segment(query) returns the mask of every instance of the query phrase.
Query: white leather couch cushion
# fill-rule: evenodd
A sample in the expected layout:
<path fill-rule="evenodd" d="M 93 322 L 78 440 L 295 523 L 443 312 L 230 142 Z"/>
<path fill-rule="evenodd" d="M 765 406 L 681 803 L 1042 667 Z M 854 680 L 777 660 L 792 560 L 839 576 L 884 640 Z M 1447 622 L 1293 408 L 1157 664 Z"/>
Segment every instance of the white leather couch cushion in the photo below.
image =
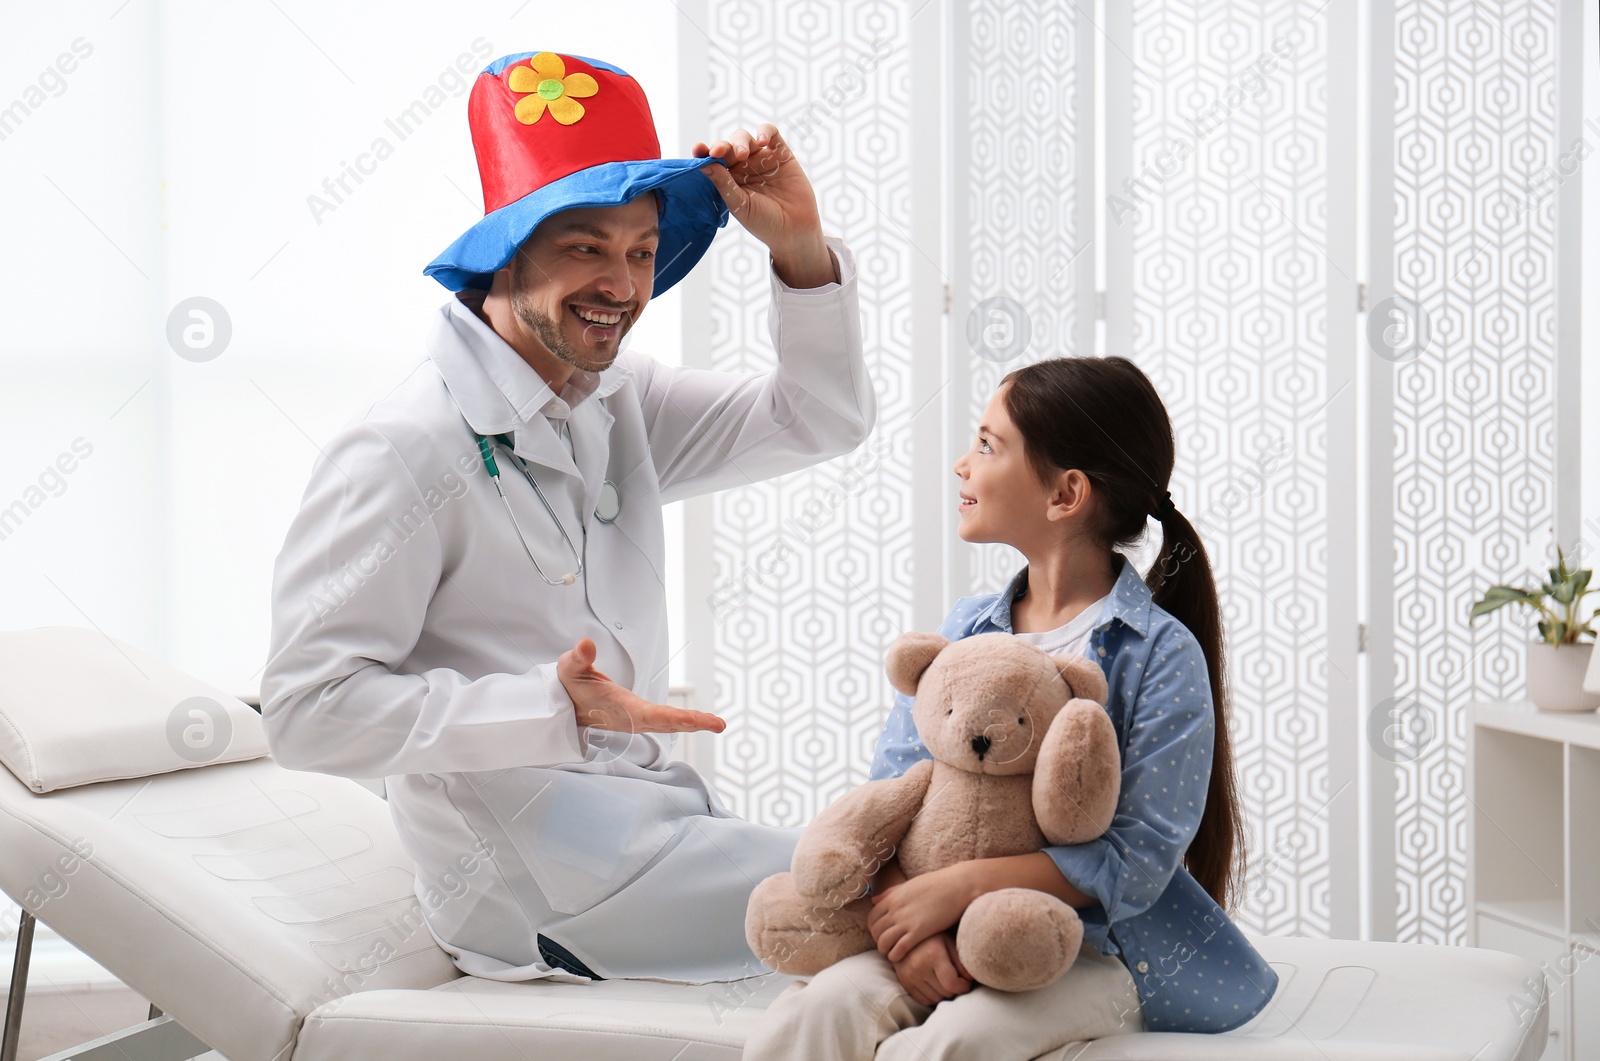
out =
<path fill-rule="evenodd" d="M 1234 1032 L 1210 1035 L 1161 1033 L 1116 1036 L 1051 1052 L 1047 1061 L 1531 1061 L 1541 1055 L 1546 1039 L 1541 977 L 1532 1005 L 1539 1018 L 1519 1023 L 1508 999 L 1522 996 L 1535 967 L 1511 955 L 1480 949 L 1286 938 L 1251 939 L 1280 975 L 1280 990 L 1263 1014 Z M 773 974 L 751 980 L 693 987 L 636 981 L 607 981 L 593 984 L 497 983 L 467 977 L 428 991 L 370 991 L 332 1001 L 307 1017 L 293 1061 L 333 1061 L 363 1055 L 405 1061 L 467 1056 L 477 1061 L 701 1061 L 738 1059 L 745 1039 L 768 1004 L 793 978 Z"/>
<path fill-rule="evenodd" d="M 1548 1037 L 1547 985 L 1539 969 L 1521 958 L 1488 949 L 1414 944 L 1252 936 L 1251 941 L 1281 977 L 1278 990 L 1266 1008 L 1245 1026 L 1219 1035 L 1121 1035 L 1100 1039 L 1080 1051 L 1064 1050 L 1049 1054 L 1049 1061 L 1142 1061 L 1146 1059 L 1316 1061 L 1533 1061 L 1543 1055 Z"/>
<path fill-rule="evenodd" d="M 258 758 L 268 751 L 258 714 L 236 698 L 174 668 L 142 650 L 92 630 L 71 626 L 0 632 L 0 762 L 34 792 L 43 793 L 113 779 L 146 777 L 200 766 Z"/>
<path fill-rule="evenodd" d="M 64 937 L 232 1061 L 283 1061 L 291 1055 L 304 1016 L 341 994 L 371 989 L 408 989 L 415 996 L 461 975 L 428 932 L 414 888 L 413 865 L 398 842 L 385 802 L 350 779 L 288 771 L 263 759 L 33 795 L 6 771 L 0 771 L 0 887 Z"/>
<path fill-rule="evenodd" d="M 380 1057 L 388 1061 L 436 1061 L 441 1058 L 471 1058 L 475 1061 L 728 1061 L 739 1058 L 744 1041 L 768 1004 L 794 978 L 774 974 L 740 981 L 695 986 L 636 980 L 612 980 L 583 984 L 557 984 L 544 981 L 505 983 L 467 977 L 428 991 L 370 991 L 331 1002 L 307 1017 L 293 1061 L 346 1061 L 354 1057 Z"/>

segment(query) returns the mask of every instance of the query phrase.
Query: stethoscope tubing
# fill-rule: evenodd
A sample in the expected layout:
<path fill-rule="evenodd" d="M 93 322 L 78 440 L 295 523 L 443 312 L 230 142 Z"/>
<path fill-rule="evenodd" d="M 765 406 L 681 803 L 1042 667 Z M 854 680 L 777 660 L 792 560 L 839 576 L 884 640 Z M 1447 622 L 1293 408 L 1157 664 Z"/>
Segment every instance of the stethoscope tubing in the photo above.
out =
<path fill-rule="evenodd" d="M 584 561 L 563 524 L 548 501 L 536 479 L 513 451 L 512 456 L 517 466 L 532 487 L 545 510 L 557 527 L 576 563 L 576 569 L 560 579 L 551 579 L 544 571 L 534 555 L 501 483 L 499 470 L 486 435 L 475 434 L 484 464 L 510 517 L 522 548 L 542 580 L 552 586 L 574 584 L 583 571 Z M 607 479 L 603 487 L 603 498 L 609 496 L 611 516 L 603 516 L 597 508 L 595 515 L 597 520 L 610 524 L 620 511 L 620 496 L 613 482 Z M 510 449 L 502 436 L 495 436 L 504 444 Z"/>

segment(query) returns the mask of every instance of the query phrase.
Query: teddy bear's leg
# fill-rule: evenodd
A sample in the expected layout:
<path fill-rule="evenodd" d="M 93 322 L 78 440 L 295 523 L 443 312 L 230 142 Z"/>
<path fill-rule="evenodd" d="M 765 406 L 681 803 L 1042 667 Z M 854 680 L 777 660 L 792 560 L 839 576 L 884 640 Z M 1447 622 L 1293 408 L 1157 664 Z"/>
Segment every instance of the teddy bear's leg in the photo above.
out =
<path fill-rule="evenodd" d="M 963 964 L 980 984 L 1006 992 L 1027 991 L 1050 984 L 1066 972 L 1078 955 L 1084 929 L 1075 909 L 1050 894 L 1033 889 L 1004 888 L 982 895 L 967 907 L 957 930 L 957 951 Z"/>
<path fill-rule="evenodd" d="M 849 956 L 869 950 L 875 946 L 866 924 L 871 900 L 865 896 L 839 908 L 829 908 L 817 899 L 799 895 L 788 871 L 768 877 L 752 891 L 746 913 L 745 926 L 746 940 L 755 956 L 772 969 L 786 974 L 809 976 Z"/>

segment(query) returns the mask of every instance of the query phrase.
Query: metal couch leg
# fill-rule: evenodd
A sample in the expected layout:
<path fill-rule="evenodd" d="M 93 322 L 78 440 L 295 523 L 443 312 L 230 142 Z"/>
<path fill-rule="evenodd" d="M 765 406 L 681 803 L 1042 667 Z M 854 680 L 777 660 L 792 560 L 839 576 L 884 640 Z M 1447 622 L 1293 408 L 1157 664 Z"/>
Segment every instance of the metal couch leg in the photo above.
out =
<path fill-rule="evenodd" d="M 210 1052 L 210 1047 L 178 1024 L 169 1016 L 164 1016 L 51 1055 L 40 1061 L 188 1061 Z"/>
<path fill-rule="evenodd" d="M 146 1059 L 190 1059 L 209 1051 L 210 1047 L 151 1004 L 150 1019 L 143 1023 L 53 1055 L 43 1061 L 142 1061 Z M 20 919 L 16 953 L 4 1022 L 3 1038 L 0 1042 L 0 1061 L 16 1061 L 19 1046 L 20 1028 L 36 921 L 25 909 Z"/>
<path fill-rule="evenodd" d="M 24 909 L 21 913 L 10 987 L 4 1023 L 3 1038 L 0 1038 L 0 1061 L 15 1061 L 19 1046 L 20 1024 L 26 991 L 35 924 L 35 918 Z"/>

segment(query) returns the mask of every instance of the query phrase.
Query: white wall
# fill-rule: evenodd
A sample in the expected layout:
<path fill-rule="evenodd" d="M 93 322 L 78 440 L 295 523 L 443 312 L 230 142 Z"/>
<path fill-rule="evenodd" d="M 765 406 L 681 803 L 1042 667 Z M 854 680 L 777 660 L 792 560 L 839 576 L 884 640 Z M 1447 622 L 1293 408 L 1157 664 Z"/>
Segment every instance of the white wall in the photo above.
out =
<path fill-rule="evenodd" d="M 0 126 L 0 280 L 9 322 L 0 340 L 0 510 L 21 501 L 0 529 L 0 629 L 57 624 L 92 626 L 146 648 L 231 691 L 255 691 L 268 644 L 270 571 L 321 441 L 423 357 L 422 338 L 447 293 L 420 269 L 483 212 L 464 109 L 471 80 L 454 69 L 459 56 L 473 74 L 497 55 L 545 48 L 606 59 L 635 74 L 650 95 L 666 154 L 687 153 L 670 135 L 677 129 L 676 9 L 650 0 L 585 0 L 584 4 L 399 2 L 203 4 L 191 0 L 101 0 L 97 3 L 12 7 L 0 20 L 0 116 L 18 98 L 25 105 Z M 194 295 L 217 301 L 231 322 L 232 340 L 213 361 L 179 358 L 164 335 L 170 310 Z M 678 309 L 670 293 L 642 318 L 632 344 L 672 363 L 680 361 Z M 433 87 L 440 105 L 403 139 L 388 123 Z M 31 108 L 27 89 L 75 40 L 82 55 L 62 79 L 47 73 Z M 58 479 L 48 469 L 79 440 L 88 455 Z M 335 195 L 322 186 L 350 165 L 372 170 Z M 677 574 L 676 512 L 667 545 Z"/>

